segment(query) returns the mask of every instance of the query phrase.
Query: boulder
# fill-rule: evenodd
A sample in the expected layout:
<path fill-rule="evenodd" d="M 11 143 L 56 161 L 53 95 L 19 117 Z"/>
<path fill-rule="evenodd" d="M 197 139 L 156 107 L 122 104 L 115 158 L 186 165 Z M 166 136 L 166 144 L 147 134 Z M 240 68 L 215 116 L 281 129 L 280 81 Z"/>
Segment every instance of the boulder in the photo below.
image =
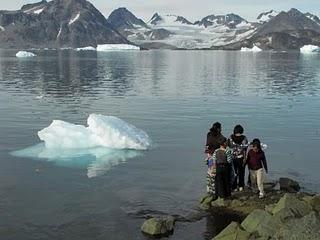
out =
<path fill-rule="evenodd" d="M 298 219 L 292 219 L 286 223 L 283 227 L 279 229 L 276 235 L 276 239 L 297 240 L 303 239 L 314 240 L 319 240 L 320 238 L 320 221 L 319 216 L 316 212 L 312 211 L 312 212 L 302 218 Z"/>
<path fill-rule="evenodd" d="M 300 190 L 300 186 L 298 182 L 293 180 L 289 178 L 280 178 L 279 181 L 280 186 L 280 190 L 287 192 L 294 193 L 299 191 Z"/>
<path fill-rule="evenodd" d="M 275 206 L 272 211 L 272 213 L 275 217 L 283 222 L 290 218 L 297 218 L 302 217 L 310 213 L 311 209 L 312 210 L 310 206 L 304 201 L 299 200 L 294 194 L 286 193 L 278 202 Z"/>
<path fill-rule="evenodd" d="M 231 202 L 231 200 L 220 198 L 216 199 L 216 200 L 211 202 L 211 205 L 214 207 L 226 207 L 230 206 Z"/>
<path fill-rule="evenodd" d="M 264 210 L 258 209 L 256 209 L 246 217 L 246 219 L 242 222 L 241 226 L 248 232 L 257 235 L 261 237 L 273 237 L 275 234 L 279 224 L 276 219 L 274 219 L 272 215 Z"/>
<path fill-rule="evenodd" d="M 229 239 L 236 240 L 249 240 L 250 238 L 250 233 L 247 232 L 243 230 L 239 223 L 235 222 L 231 222 L 226 228 L 215 237 L 214 236 L 213 240 L 231 240 Z"/>
<path fill-rule="evenodd" d="M 313 209 L 314 210 L 318 212 L 319 214 L 320 212 L 320 196 L 318 195 L 314 196 L 313 196 L 310 202 L 310 204 Z"/>
<path fill-rule="evenodd" d="M 206 195 L 200 199 L 199 203 L 200 201 L 200 203 L 199 207 L 204 210 L 209 210 L 211 206 L 212 201 L 215 199 L 214 196 L 207 194 L 209 195 Z"/>
<path fill-rule="evenodd" d="M 173 232 L 173 231 L 175 220 L 172 216 L 167 216 L 169 217 L 159 218 L 151 218 L 145 221 L 142 226 L 141 229 L 142 232 L 153 236 L 166 235 L 167 235 Z"/>

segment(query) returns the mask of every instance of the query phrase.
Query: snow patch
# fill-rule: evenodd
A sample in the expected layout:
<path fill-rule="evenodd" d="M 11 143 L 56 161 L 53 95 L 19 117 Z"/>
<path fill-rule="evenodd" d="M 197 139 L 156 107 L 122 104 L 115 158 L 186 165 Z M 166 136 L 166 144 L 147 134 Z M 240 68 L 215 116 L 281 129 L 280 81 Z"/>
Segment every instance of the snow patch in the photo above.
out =
<path fill-rule="evenodd" d="M 96 114 L 91 114 L 87 120 L 88 127 L 81 125 L 77 125 L 59 120 L 54 120 L 51 125 L 38 132 L 38 135 L 41 140 L 45 142 L 46 148 L 53 149 L 81 149 L 99 147 L 105 147 L 115 149 L 125 149 L 146 150 L 151 145 L 151 141 L 148 135 L 143 131 L 117 117 L 111 116 L 107 116 Z"/>
<path fill-rule="evenodd" d="M 98 51 L 104 52 L 105 51 L 123 50 L 140 50 L 140 47 L 132 45 L 126 44 L 104 44 L 102 45 L 98 45 L 96 49 Z"/>
<path fill-rule="evenodd" d="M 306 54 L 311 53 L 320 52 L 320 48 L 319 46 L 311 45 L 306 45 L 302 47 L 301 46 L 300 51 L 301 53 L 305 53 Z"/>
<path fill-rule="evenodd" d="M 16 57 L 20 58 L 35 57 L 36 55 L 34 53 L 25 51 L 18 51 L 20 52 L 16 53 Z"/>
<path fill-rule="evenodd" d="M 70 19 L 69 24 L 70 25 L 77 21 L 79 19 L 80 15 L 80 13 L 78 13 L 74 18 Z"/>
<path fill-rule="evenodd" d="M 62 27 L 60 27 L 59 31 L 56 38 L 58 39 L 60 36 L 62 31 Z"/>
<path fill-rule="evenodd" d="M 39 9 L 36 10 L 32 12 L 34 13 L 37 14 L 39 14 L 45 9 L 43 8 Z"/>
<path fill-rule="evenodd" d="M 242 47 L 240 51 L 245 52 L 258 52 L 262 51 L 262 49 L 256 46 L 253 46 L 253 48 L 250 48 Z"/>
<path fill-rule="evenodd" d="M 5 28 L 1 26 L 0 25 L 0 30 L 3 31 L 5 31 Z"/>
<path fill-rule="evenodd" d="M 76 51 L 96 51 L 96 48 L 95 48 L 91 46 L 86 46 L 88 47 L 76 48 Z"/>

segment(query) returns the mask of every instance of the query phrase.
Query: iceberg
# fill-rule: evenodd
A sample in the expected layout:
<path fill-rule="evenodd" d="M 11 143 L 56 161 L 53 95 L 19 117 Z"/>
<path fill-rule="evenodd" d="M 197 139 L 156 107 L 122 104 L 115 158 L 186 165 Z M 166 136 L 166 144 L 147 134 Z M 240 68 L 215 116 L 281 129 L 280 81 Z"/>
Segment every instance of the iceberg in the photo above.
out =
<path fill-rule="evenodd" d="M 89 47 L 76 48 L 76 51 L 96 51 L 96 48 L 95 48 L 91 46 L 87 46 Z"/>
<path fill-rule="evenodd" d="M 125 162 L 127 159 L 134 158 L 142 155 L 142 150 L 147 150 L 151 145 L 151 141 L 148 135 L 142 130 L 114 116 L 106 116 L 98 114 L 90 114 L 87 120 L 88 126 L 74 124 L 59 120 L 55 120 L 47 127 L 38 132 L 39 137 L 43 142 L 33 146 L 17 151 L 11 152 L 11 156 L 24 157 L 51 162 L 57 165 L 67 167 L 86 169 L 88 178 L 96 177 L 104 174 L 115 166 Z"/>
<path fill-rule="evenodd" d="M 25 51 L 18 51 L 20 52 L 16 53 L 16 57 L 20 58 L 35 57 L 36 55 L 34 53 Z"/>
<path fill-rule="evenodd" d="M 306 54 L 318 52 L 320 52 L 320 48 L 319 46 L 311 45 L 306 45 L 300 48 L 300 52 Z"/>
<path fill-rule="evenodd" d="M 104 44 L 102 45 L 98 45 L 96 50 L 100 52 L 108 51 L 112 51 L 127 50 L 140 50 L 140 47 L 134 45 L 126 44 Z"/>
<path fill-rule="evenodd" d="M 263 50 L 256 46 L 253 46 L 253 48 L 250 48 L 242 47 L 240 51 L 245 52 L 259 52 Z"/>
<path fill-rule="evenodd" d="M 126 149 L 145 150 L 151 146 L 151 141 L 148 135 L 143 131 L 117 117 L 111 116 L 106 116 L 98 114 L 91 114 L 87 120 L 88 127 L 81 125 L 77 125 L 59 120 L 55 120 L 47 127 L 38 132 L 38 135 L 41 140 L 45 142 L 45 147 L 53 149 L 78 149 L 98 147 L 105 147 L 113 149 Z"/>

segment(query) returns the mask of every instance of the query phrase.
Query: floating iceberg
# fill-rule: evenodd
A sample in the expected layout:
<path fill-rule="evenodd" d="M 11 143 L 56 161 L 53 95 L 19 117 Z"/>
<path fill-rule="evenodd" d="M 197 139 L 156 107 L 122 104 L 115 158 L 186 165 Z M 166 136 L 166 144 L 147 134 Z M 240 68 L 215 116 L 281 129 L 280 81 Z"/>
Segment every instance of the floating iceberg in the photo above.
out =
<path fill-rule="evenodd" d="M 104 44 L 102 45 L 98 45 L 96 50 L 99 51 L 103 52 L 106 51 L 124 50 L 140 50 L 140 47 L 134 45 L 124 44 Z"/>
<path fill-rule="evenodd" d="M 77 48 L 76 47 L 76 51 L 96 51 L 96 48 L 95 48 L 91 46 L 87 46 L 89 47 Z"/>
<path fill-rule="evenodd" d="M 111 116 L 105 116 L 97 114 L 91 114 L 86 121 L 89 126 L 77 125 L 59 120 L 54 120 L 51 125 L 38 132 L 38 137 L 45 142 L 17 151 L 11 152 L 12 156 L 32 158 L 39 160 L 43 160 L 57 164 L 55 165 L 77 168 L 86 168 L 88 178 L 102 175 L 115 166 L 124 162 L 128 159 L 137 157 L 142 155 L 142 151 L 137 150 L 147 150 L 151 145 L 151 141 L 148 135 L 143 131 L 117 117 Z"/>
<path fill-rule="evenodd" d="M 245 52 L 259 52 L 263 50 L 256 46 L 253 46 L 253 48 L 250 48 L 242 47 L 240 51 Z"/>
<path fill-rule="evenodd" d="M 18 51 L 20 52 L 16 53 L 16 57 L 20 58 L 35 57 L 36 55 L 34 53 L 25 51 Z"/>
<path fill-rule="evenodd" d="M 74 149 L 100 147 L 105 147 L 115 149 L 125 149 L 146 150 L 151 145 L 151 141 L 148 135 L 143 131 L 117 117 L 111 116 L 106 116 L 95 114 L 91 114 L 87 120 L 88 127 L 73 124 L 59 120 L 54 120 L 51 125 L 38 132 L 39 138 L 44 141 L 47 148 L 60 149 Z"/>
<path fill-rule="evenodd" d="M 320 52 L 320 48 L 319 46 L 311 45 L 306 45 L 300 48 L 300 50 L 301 53 L 311 53 Z"/>

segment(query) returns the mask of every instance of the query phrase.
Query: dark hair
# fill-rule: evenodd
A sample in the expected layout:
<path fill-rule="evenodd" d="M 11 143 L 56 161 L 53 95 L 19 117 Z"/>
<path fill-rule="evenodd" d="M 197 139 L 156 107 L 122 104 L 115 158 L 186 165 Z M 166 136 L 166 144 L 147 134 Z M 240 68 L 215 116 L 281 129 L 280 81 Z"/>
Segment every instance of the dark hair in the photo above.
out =
<path fill-rule="evenodd" d="M 221 147 L 222 144 L 223 145 L 228 141 L 226 137 L 222 137 L 219 142 Z"/>
<path fill-rule="evenodd" d="M 235 126 L 233 131 L 234 135 L 237 134 L 243 134 L 244 130 L 244 129 L 241 125 L 237 125 Z"/>
<path fill-rule="evenodd" d="M 254 138 L 256 139 L 253 139 L 251 143 L 254 148 L 255 146 L 258 147 L 259 150 L 261 151 L 262 150 L 261 145 L 261 143 L 259 139 L 258 138 Z"/>
<path fill-rule="evenodd" d="M 216 136 L 220 135 L 221 133 L 221 123 L 217 122 L 215 122 L 210 129 L 210 133 L 211 131 L 213 135 Z"/>

